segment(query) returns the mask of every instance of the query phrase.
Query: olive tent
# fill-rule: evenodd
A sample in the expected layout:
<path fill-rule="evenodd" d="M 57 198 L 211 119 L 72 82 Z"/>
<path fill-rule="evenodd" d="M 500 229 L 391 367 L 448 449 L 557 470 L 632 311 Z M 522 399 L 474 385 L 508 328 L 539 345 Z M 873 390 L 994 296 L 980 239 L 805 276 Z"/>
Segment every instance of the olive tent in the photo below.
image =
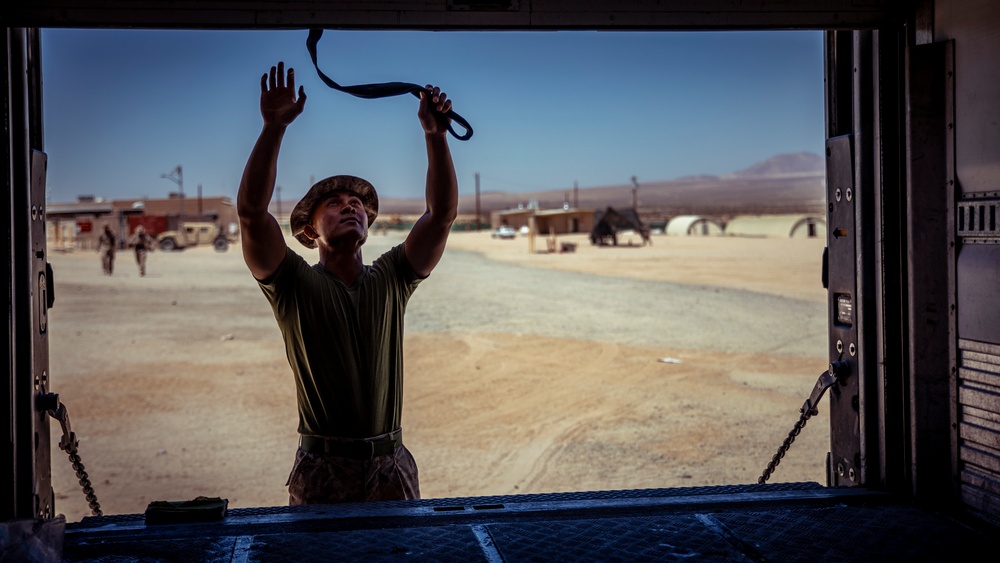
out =
<path fill-rule="evenodd" d="M 609 206 L 604 210 L 596 211 L 594 217 L 594 226 L 591 232 L 590 239 L 592 244 L 602 246 L 618 244 L 618 232 L 632 230 L 642 236 L 643 244 L 649 243 L 649 229 L 642 223 L 634 209 L 617 210 Z"/>

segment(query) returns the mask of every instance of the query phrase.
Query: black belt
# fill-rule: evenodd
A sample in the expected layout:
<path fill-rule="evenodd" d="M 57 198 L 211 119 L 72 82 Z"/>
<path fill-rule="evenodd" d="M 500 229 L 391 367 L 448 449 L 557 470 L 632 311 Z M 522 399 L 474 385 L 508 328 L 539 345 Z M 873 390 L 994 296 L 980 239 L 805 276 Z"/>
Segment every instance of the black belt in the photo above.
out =
<path fill-rule="evenodd" d="M 313 454 L 368 460 L 378 456 L 391 455 L 395 452 L 396 448 L 402 445 L 401 429 L 385 437 L 371 440 L 365 439 L 352 440 L 348 439 L 306 435 L 300 435 L 299 448 Z"/>
<path fill-rule="evenodd" d="M 388 97 L 410 93 L 419 98 L 421 92 L 430 93 L 426 88 L 412 83 L 394 82 L 347 86 L 341 86 L 322 72 L 318 67 L 316 46 L 323 33 L 323 29 L 311 29 L 306 42 L 308 51 L 318 74 L 325 84 L 334 89 L 359 97 L 369 99 Z M 450 109 L 445 116 L 462 126 L 467 132 L 463 135 L 458 135 L 449 122 L 448 131 L 459 140 L 468 140 L 473 135 L 473 130 L 466 120 Z"/>

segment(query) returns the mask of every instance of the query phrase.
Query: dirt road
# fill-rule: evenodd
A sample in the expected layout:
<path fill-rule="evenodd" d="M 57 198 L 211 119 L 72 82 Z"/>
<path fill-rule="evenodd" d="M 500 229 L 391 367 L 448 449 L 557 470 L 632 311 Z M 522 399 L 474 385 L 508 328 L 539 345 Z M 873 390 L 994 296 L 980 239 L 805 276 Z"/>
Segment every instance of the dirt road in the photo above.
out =
<path fill-rule="evenodd" d="M 596 248 L 582 241 L 573 254 L 530 254 L 524 240 L 494 241 L 485 233 L 454 233 L 444 261 L 410 299 L 406 331 L 405 440 L 420 465 L 422 496 L 435 497 L 748 483 L 756 479 L 797 418 L 798 410 L 826 362 L 826 310 L 818 276 L 822 240 L 655 237 L 653 247 Z M 279 335 L 269 308 L 235 248 L 221 255 L 208 248 L 150 255 L 147 277 L 140 277 L 128 253 L 120 254 L 114 277 L 102 276 L 97 254 L 77 252 L 53 255 L 56 301 L 50 317 L 52 387 L 68 407 L 83 459 L 106 514 L 142 512 L 151 500 L 180 500 L 202 495 L 227 497 L 232 507 L 286 504 L 285 482 L 296 444 L 294 389 Z M 829 445 L 827 414 L 821 408 L 770 480 L 825 482 L 823 460 Z M 63 452 L 53 449 L 53 478 L 58 511 L 74 521 L 90 513 Z M 400 234 L 372 235 L 365 253 L 366 262 L 402 238 Z M 311 262 L 315 254 L 298 247 Z"/>

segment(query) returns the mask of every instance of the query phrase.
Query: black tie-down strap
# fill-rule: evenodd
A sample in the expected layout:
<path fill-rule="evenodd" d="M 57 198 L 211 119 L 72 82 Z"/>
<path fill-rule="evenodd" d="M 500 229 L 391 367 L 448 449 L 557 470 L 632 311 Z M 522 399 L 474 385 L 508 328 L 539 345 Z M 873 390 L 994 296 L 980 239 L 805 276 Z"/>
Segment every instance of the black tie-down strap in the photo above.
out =
<path fill-rule="evenodd" d="M 317 53 L 316 46 L 323 33 L 323 29 L 311 29 L 306 42 L 309 53 L 318 74 L 325 84 L 334 89 L 362 98 L 371 99 L 396 96 L 410 93 L 419 98 L 421 92 L 430 93 L 426 88 L 413 83 L 395 82 L 381 83 L 347 86 L 341 86 L 321 71 L 317 61 Z M 448 126 L 448 131 L 459 140 L 469 140 L 473 134 L 473 130 L 465 119 L 450 109 L 445 115 L 452 121 Z M 459 136 L 452 127 L 452 123 L 457 123 L 465 129 L 466 133 Z"/>

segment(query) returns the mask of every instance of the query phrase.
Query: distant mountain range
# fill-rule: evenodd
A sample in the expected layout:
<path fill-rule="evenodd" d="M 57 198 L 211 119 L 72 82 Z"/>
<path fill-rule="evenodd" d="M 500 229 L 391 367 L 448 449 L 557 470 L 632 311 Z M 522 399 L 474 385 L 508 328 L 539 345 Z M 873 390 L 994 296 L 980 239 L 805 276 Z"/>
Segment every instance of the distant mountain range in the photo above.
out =
<path fill-rule="evenodd" d="M 812 152 L 779 154 L 744 169 L 720 176 L 706 175 L 684 177 L 671 180 L 640 181 L 637 194 L 639 212 L 646 217 L 669 217 L 683 214 L 722 215 L 776 213 L 822 213 L 825 203 L 825 158 Z M 513 193 L 497 191 L 480 191 L 479 210 L 484 219 L 488 219 L 490 212 L 529 206 L 535 202 L 540 209 L 561 208 L 565 205 L 581 209 L 632 208 L 633 186 L 629 183 L 581 188 L 574 193 L 573 187 L 523 193 Z M 380 216 L 420 214 L 426 208 L 423 199 L 382 197 L 380 201 Z M 463 193 L 459 200 L 459 214 L 473 216 L 476 212 L 475 194 Z M 290 210 L 294 202 L 284 202 L 282 207 Z M 469 192 L 468 186 L 463 186 L 463 192 Z"/>

